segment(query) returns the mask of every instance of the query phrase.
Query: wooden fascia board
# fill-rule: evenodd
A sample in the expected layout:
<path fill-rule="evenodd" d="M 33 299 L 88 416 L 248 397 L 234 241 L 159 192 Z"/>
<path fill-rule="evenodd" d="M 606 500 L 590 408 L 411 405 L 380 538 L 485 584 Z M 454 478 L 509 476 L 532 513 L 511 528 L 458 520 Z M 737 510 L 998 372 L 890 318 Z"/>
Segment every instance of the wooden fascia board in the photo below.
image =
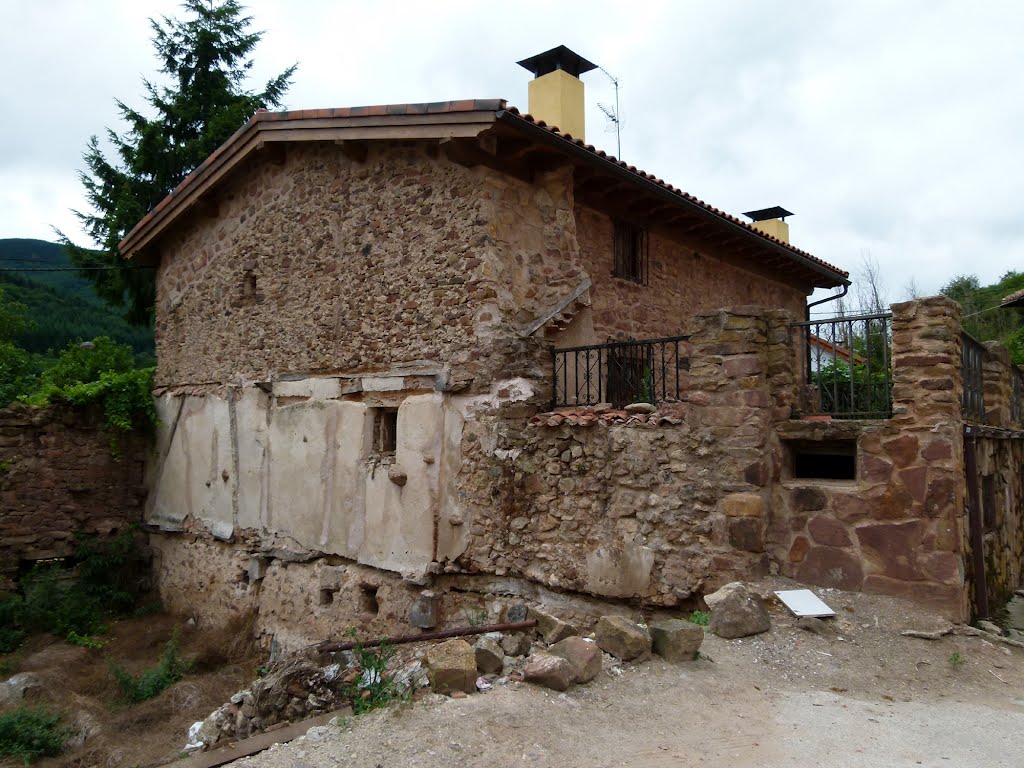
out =
<path fill-rule="evenodd" d="M 167 202 L 167 207 L 138 230 L 131 232 L 119 246 L 122 258 L 129 260 L 153 242 L 163 231 L 250 155 L 263 146 L 281 142 L 379 140 L 385 141 L 463 138 L 476 136 L 494 125 L 495 113 L 485 111 L 434 115 L 409 115 L 339 118 L 319 118 L 267 121 L 257 120 L 230 140 L 232 144 L 181 191 Z"/>

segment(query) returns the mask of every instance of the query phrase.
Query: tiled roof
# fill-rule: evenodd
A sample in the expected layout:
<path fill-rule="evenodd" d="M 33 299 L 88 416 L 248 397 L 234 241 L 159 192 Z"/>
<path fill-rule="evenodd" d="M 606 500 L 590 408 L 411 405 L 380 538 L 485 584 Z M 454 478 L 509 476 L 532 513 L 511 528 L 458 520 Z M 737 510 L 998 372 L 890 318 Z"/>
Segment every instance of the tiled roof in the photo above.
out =
<path fill-rule="evenodd" d="M 1000 306 L 1007 307 L 1024 306 L 1024 288 L 1007 296 L 1002 299 Z"/>
<path fill-rule="evenodd" d="M 624 162 L 589 144 L 568 134 L 561 133 L 557 127 L 548 125 L 542 120 L 538 120 L 529 114 L 522 114 L 514 107 L 509 107 L 505 113 L 544 129 L 551 134 L 560 138 L 599 157 L 603 158 L 638 177 L 651 182 L 693 204 L 717 216 L 754 233 L 765 239 L 783 247 L 847 279 L 849 273 L 781 240 L 765 233 L 736 217 L 721 210 L 646 172 Z"/>
<path fill-rule="evenodd" d="M 154 221 L 168 215 L 177 216 L 168 211 L 182 195 L 224 161 L 226 156 L 234 152 L 265 123 L 289 121 L 362 119 L 377 117 L 426 116 L 431 115 L 490 112 L 497 119 L 509 124 L 541 129 L 559 144 L 587 153 L 599 162 L 603 161 L 632 176 L 640 183 L 650 183 L 673 195 L 686 205 L 698 208 L 721 220 L 755 235 L 796 256 L 798 261 L 803 261 L 831 273 L 839 281 L 846 281 L 848 273 L 800 249 L 758 230 L 747 223 L 669 184 L 662 180 L 580 140 L 510 106 L 502 99 L 472 99 L 455 101 L 383 105 L 274 112 L 260 110 L 194 170 L 170 193 L 137 223 L 119 245 L 122 252 L 142 231 L 150 228 Z M 159 223 L 154 225 L 159 229 L 166 224 Z"/>

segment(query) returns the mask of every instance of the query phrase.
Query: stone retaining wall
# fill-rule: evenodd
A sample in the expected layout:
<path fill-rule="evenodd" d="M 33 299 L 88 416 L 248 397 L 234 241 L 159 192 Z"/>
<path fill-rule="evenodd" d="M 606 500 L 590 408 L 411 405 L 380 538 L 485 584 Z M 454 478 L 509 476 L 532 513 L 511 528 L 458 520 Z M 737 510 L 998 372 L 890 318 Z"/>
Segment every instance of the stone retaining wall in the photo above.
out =
<path fill-rule="evenodd" d="M 0 410 L 0 589 L 9 588 L 21 569 L 34 561 L 72 555 L 75 531 L 108 534 L 140 521 L 145 494 L 144 471 L 149 445 L 140 434 L 118 436 L 116 456 L 111 450 L 111 434 L 102 429 L 102 415 L 92 410 L 87 411 L 53 406 L 41 410 L 16 405 Z"/>

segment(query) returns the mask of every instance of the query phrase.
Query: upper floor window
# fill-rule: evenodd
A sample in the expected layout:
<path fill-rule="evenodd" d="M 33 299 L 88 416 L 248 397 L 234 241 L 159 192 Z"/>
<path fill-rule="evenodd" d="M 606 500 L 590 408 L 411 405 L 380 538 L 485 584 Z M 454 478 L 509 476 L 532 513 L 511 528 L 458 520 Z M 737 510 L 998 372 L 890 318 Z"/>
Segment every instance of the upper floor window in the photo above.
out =
<path fill-rule="evenodd" d="M 644 285 L 648 285 L 648 239 L 646 230 L 639 226 L 623 221 L 617 220 L 614 224 L 614 276 Z"/>

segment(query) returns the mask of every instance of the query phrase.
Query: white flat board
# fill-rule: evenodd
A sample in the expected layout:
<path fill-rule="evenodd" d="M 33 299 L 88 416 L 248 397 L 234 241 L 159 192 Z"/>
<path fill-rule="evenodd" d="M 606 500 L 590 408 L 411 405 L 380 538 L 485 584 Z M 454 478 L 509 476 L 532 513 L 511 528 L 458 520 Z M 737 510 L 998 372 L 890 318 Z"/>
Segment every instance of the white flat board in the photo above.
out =
<path fill-rule="evenodd" d="M 806 589 L 798 590 L 775 591 L 775 594 L 792 613 L 798 617 L 814 617 L 818 618 L 836 616 L 835 612 L 811 591 Z"/>

